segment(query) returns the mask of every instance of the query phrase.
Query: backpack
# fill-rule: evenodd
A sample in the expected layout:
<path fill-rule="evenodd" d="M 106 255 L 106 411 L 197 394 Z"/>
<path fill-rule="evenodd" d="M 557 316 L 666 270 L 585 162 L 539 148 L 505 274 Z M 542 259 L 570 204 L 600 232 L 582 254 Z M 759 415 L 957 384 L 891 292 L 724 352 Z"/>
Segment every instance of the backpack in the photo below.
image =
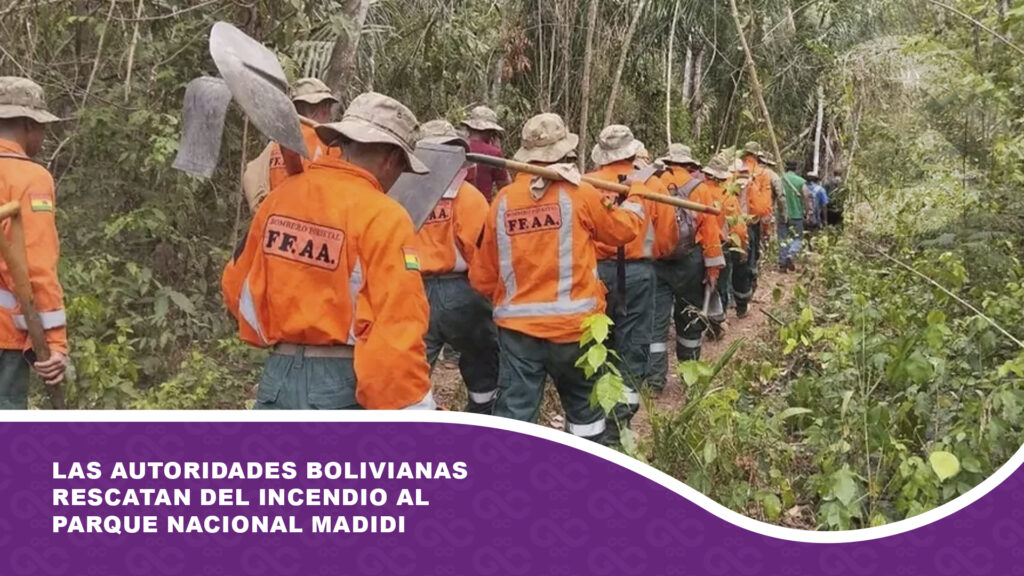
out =
<path fill-rule="evenodd" d="M 696 244 L 697 223 L 695 214 L 691 211 L 680 207 L 675 207 L 676 219 L 679 234 L 677 243 L 673 251 L 667 259 L 676 259 L 684 255 L 692 249 Z M 668 186 L 670 194 L 678 198 L 688 200 L 694 191 L 704 181 L 700 175 L 694 177 L 680 188 L 673 185 Z"/>

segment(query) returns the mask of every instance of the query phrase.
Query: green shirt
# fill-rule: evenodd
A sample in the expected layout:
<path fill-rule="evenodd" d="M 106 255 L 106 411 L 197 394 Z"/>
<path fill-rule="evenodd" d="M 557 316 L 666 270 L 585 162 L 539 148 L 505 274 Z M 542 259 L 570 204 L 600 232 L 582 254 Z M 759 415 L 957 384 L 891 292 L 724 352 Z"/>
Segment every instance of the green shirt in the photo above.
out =
<path fill-rule="evenodd" d="M 787 209 L 788 220 L 800 220 L 804 219 L 803 189 L 807 181 L 794 172 L 787 172 L 784 176 L 783 184 Z"/>

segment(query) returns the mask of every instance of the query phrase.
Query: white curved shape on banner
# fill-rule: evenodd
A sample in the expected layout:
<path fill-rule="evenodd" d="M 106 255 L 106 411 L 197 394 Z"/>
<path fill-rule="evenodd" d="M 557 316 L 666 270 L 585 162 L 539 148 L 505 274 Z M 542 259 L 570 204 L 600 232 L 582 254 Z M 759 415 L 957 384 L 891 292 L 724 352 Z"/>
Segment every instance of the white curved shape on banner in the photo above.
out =
<path fill-rule="evenodd" d="M 882 526 L 848 531 L 813 531 L 788 528 L 759 521 L 731 510 L 667 474 L 620 452 L 554 429 L 534 424 L 490 416 L 457 412 L 437 411 L 249 411 L 238 410 L 218 411 L 62 411 L 40 410 L 36 411 L 11 411 L 3 415 L 6 421 L 15 422 L 293 422 L 301 423 L 318 422 L 370 423 L 375 422 L 419 422 L 470 425 L 514 432 L 543 439 L 570 447 L 619 465 L 676 493 L 713 515 L 736 526 L 764 536 L 796 542 L 840 544 L 879 539 L 911 531 L 941 520 L 972 504 L 1001 484 L 1024 463 L 1024 446 L 993 474 L 968 492 L 934 509 L 914 517 Z"/>

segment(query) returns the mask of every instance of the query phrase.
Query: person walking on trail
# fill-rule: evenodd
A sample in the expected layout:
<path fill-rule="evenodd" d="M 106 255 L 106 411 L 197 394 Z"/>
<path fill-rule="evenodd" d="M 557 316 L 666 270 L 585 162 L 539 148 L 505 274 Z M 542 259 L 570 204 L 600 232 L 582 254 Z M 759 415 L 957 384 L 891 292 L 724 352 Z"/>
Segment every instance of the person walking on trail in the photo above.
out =
<path fill-rule="evenodd" d="M 477 106 L 471 110 L 468 116 L 460 125 L 468 131 L 469 152 L 497 157 L 503 157 L 501 146 L 501 137 L 506 130 L 499 124 L 497 114 L 491 109 L 485 106 Z M 483 195 L 489 204 L 492 200 L 496 192 L 509 183 L 509 177 L 507 172 L 501 168 L 483 165 L 474 165 L 470 170 L 468 179 Z"/>
<path fill-rule="evenodd" d="M 644 385 L 650 362 L 650 347 L 653 342 L 653 332 L 656 280 L 653 261 L 671 252 L 678 241 L 674 210 L 671 206 L 646 199 L 640 199 L 636 202 L 642 206 L 644 222 L 639 234 L 632 242 L 616 245 L 601 242 L 597 244 L 598 271 L 600 279 L 607 290 L 608 315 L 612 320 L 612 347 L 620 357 L 614 361 L 623 376 L 626 400 L 615 408 L 609 430 L 610 436 L 629 423 L 639 407 L 639 389 Z M 588 175 L 608 182 L 624 182 L 638 169 L 635 165 L 638 154 L 643 150 L 643 144 L 634 138 L 632 131 L 624 125 L 611 125 L 602 130 L 590 157 L 597 169 Z M 646 183 L 637 183 L 644 191 L 668 195 L 669 191 L 658 177 L 651 176 Z M 619 285 L 618 253 L 621 247 L 624 260 L 624 286 Z M 618 203 L 619 199 L 615 193 L 604 193 L 606 201 Z"/>
<path fill-rule="evenodd" d="M 703 337 L 707 325 L 701 315 L 706 285 L 715 285 L 721 270 L 726 263 L 722 247 L 721 225 L 717 216 L 678 208 L 676 212 L 677 242 L 671 253 L 655 263 L 656 272 L 660 286 L 656 295 L 655 342 L 663 342 L 667 350 L 669 301 L 674 300 L 674 318 L 676 330 L 676 356 L 679 361 L 700 360 Z M 660 159 L 668 169 L 660 176 L 671 195 L 714 207 L 718 194 L 715 181 L 707 182 L 703 170 L 685 145 L 673 144 L 667 156 Z M 667 356 L 663 357 L 652 354 L 652 379 L 654 388 L 666 381 L 668 369 Z"/>
<path fill-rule="evenodd" d="M 785 219 L 780 216 L 778 226 L 778 235 L 780 248 L 779 265 L 782 272 L 796 270 L 794 261 L 802 248 L 802 239 L 804 231 L 804 199 L 807 194 L 806 181 L 796 173 L 798 163 L 789 160 L 786 164 L 787 171 L 782 180 L 784 193 L 785 211 Z"/>
<path fill-rule="evenodd" d="M 486 200 L 473 185 L 465 181 L 466 171 L 465 167 L 448 191 L 443 196 L 416 236 L 415 246 L 419 253 L 427 298 L 430 305 L 430 323 L 425 339 L 427 360 L 433 367 L 444 345 L 449 343 L 459 354 L 459 369 L 468 391 L 467 412 L 491 413 L 497 394 L 498 358 L 497 334 L 490 303 L 471 288 L 467 275 L 489 209 Z M 468 147 L 466 140 L 459 135 L 451 124 L 444 120 L 435 120 L 421 125 L 421 142 Z"/>
<path fill-rule="evenodd" d="M 271 191 L 277 188 L 290 176 L 280 145 L 275 142 L 270 142 L 258 157 L 248 164 L 243 175 L 243 186 L 250 208 L 254 212 L 265 196 Z M 299 80 L 291 88 L 291 98 L 297 113 L 320 124 L 328 123 L 331 119 L 334 106 L 340 103 L 325 83 L 315 78 L 304 78 Z M 326 155 L 341 158 L 341 151 L 337 148 L 330 148 L 321 141 L 313 128 L 305 124 L 300 125 L 310 159 L 301 158 L 303 169 L 309 168 L 310 163 Z"/>
<path fill-rule="evenodd" d="M 683 264 L 686 260 L 680 257 L 697 246 L 694 241 L 699 219 L 706 224 L 715 220 L 708 215 L 696 213 L 676 207 L 673 211 L 677 241 L 670 251 L 654 261 L 656 279 L 652 342 L 650 348 L 650 360 L 647 385 L 658 394 L 666 387 L 668 372 L 668 358 L 670 331 L 674 307 L 676 312 L 676 329 L 679 334 L 683 333 L 682 313 L 688 305 L 686 292 L 676 292 L 683 280 L 696 278 L 690 298 L 699 305 L 703 294 L 698 295 L 704 271 L 700 250 L 694 250 L 691 269 L 688 273 Z M 694 159 L 690 147 L 675 143 L 670 145 L 667 155 L 656 160 L 666 168 L 659 177 L 669 194 L 687 200 L 703 179 L 700 163 Z"/>
<path fill-rule="evenodd" d="M 49 385 L 62 383 L 66 372 L 68 347 L 62 288 L 58 279 L 59 242 L 55 221 L 55 185 L 52 177 L 45 167 L 31 160 L 41 152 L 47 125 L 61 120 L 47 111 L 43 89 L 31 80 L 18 77 L 0 77 L 0 204 L 18 202 L 28 266 L 28 273 L 35 305 L 42 321 L 51 355 L 47 361 L 36 361 L 30 346 L 25 318 L 21 314 L 14 295 L 14 284 L 7 263 L 0 260 L 0 335 L 0 409 L 26 409 L 30 367 Z M 2 231 L 8 243 L 13 243 L 13 233 L 9 225 Z"/>
<path fill-rule="evenodd" d="M 428 326 L 429 309 L 422 282 L 413 226 L 406 209 L 385 194 L 403 172 L 428 173 L 427 167 L 412 153 L 418 122 L 411 111 L 393 98 L 370 92 L 354 99 L 339 122 L 318 126 L 317 134 L 326 145 L 341 148 L 343 157 L 321 156 L 303 173 L 289 179 L 260 205 L 246 238 L 224 270 L 222 286 L 226 306 L 239 323 L 239 336 L 249 344 L 272 349 L 258 388 L 256 409 L 371 409 L 434 408 L 424 341 Z"/>
<path fill-rule="evenodd" d="M 575 365 L 581 354 L 582 323 L 587 317 L 605 312 L 604 289 L 597 276 L 596 240 L 615 245 L 630 242 L 637 236 L 643 223 L 643 207 L 632 197 L 617 207 L 603 197 L 595 188 L 582 182 L 574 160 L 579 137 L 569 132 L 560 116 L 546 112 L 528 120 L 522 131 L 522 146 L 514 156 L 517 161 L 544 165 L 561 173 L 566 181 L 552 181 L 520 172 L 512 183 L 499 192 L 489 210 L 481 242 L 469 272 L 472 286 L 492 302 L 499 343 L 499 392 L 493 414 L 524 421 L 537 422 L 546 375 L 551 375 L 565 411 L 568 433 L 595 441 L 607 442 L 605 414 L 589 400 L 597 377 L 589 379 Z"/>
<path fill-rule="evenodd" d="M 743 161 L 749 173 L 750 181 L 746 190 L 749 220 L 748 226 L 749 236 L 749 254 L 747 258 L 747 265 L 751 271 L 753 284 L 756 289 L 759 266 L 761 259 L 762 244 L 765 238 L 765 231 L 770 230 L 773 214 L 772 185 L 771 171 L 763 161 L 764 151 L 758 142 L 752 141 L 744 145 Z"/>
<path fill-rule="evenodd" d="M 723 241 L 723 249 L 726 257 L 727 265 L 719 281 L 719 293 L 722 300 L 723 310 L 727 313 L 730 304 L 734 302 L 738 319 L 747 317 L 749 303 L 753 295 L 753 272 L 749 265 L 750 246 L 748 221 L 750 217 L 750 188 L 753 182 L 747 164 L 741 160 L 737 160 L 734 164 L 732 177 L 724 188 L 723 212 L 728 226 L 728 235 Z"/>
<path fill-rule="evenodd" d="M 806 219 L 807 227 L 813 229 L 823 229 L 827 224 L 827 215 L 829 199 L 826 189 L 821 184 L 817 172 L 811 171 L 806 176 L 806 185 L 810 199 L 810 203 L 811 209 L 808 213 Z"/>
<path fill-rule="evenodd" d="M 728 299 L 721 297 L 722 291 L 727 289 L 731 282 L 729 263 L 731 263 L 726 253 L 730 248 L 730 220 L 726 203 L 728 199 L 726 188 L 734 177 L 733 170 L 735 166 L 732 157 L 724 152 L 718 152 L 702 170 L 706 177 L 701 187 L 705 188 L 705 192 L 711 200 L 712 205 L 721 209 L 717 217 L 723 254 L 722 266 L 715 274 L 713 279 L 709 278 L 709 284 L 713 287 L 721 302 L 721 312 L 709 311 L 707 318 L 709 322 L 708 332 L 712 338 L 716 340 L 722 337 L 724 330 L 725 316 Z"/>

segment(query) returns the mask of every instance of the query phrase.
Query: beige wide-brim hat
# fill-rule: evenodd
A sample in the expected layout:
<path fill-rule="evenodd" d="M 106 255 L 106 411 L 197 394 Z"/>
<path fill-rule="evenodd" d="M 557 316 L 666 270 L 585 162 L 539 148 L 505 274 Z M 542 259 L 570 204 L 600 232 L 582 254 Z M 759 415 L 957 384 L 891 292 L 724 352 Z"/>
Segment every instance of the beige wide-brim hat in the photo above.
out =
<path fill-rule="evenodd" d="M 514 160 L 521 162 L 533 162 L 552 163 L 557 162 L 575 151 L 579 143 L 579 136 L 568 131 L 561 117 L 552 113 L 545 113 L 532 117 L 524 126 L 522 132 L 522 145 L 514 156 Z"/>
<path fill-rule="evenodd" d="M 597 143 L 592 150 L 591 159 L 595 165 L 602 166 L 635 157 L 644 147 L 643 143 L 635 138 L 632 132 L 626 125 L 610 125 L 603 129 L 600 134 Z"/>
<path fill-rule="evenodd" d="M 338 122 L 318 125 L 315 132 L 323 142 L 332 143 L 341 135 L 356 142 L 392 144 L 399 147 L 405 152 L 411 172 L 422 174 L 429 174 L 429 168 L 414 154 L 414 143 L 417 139 L 419 126 L 415 116 L 408 108 L 396 100 L 382 94 L 370 92 L 356 97 L 347 108 L 342 119 Z"/>
<path fill-rule="evenodd" d="M 498 117 L 496 112 L 490 108 L 485 106 L 477 106 L 471 110 L 467 118 L 460 123 L 471 129 L 479 131 L 496 131 L 501 133 L 505 132 L 504 128 L 498 123 Z"/>
<path fill-rule="evenodd" d="M 776 166 L 777 164 L 770 153 L 766 152 L 758 156 L 759 160 L 763 163 L 769 166 Z"/>
<path fill-rule="evenodd" d="M 60 122 L 60 118 L 49 112 L 46 108 L 44 91 L 38 84 L 26 78 L 16 77 L 0 77 L 0 119 L 27 118 L 41 124 Z"/>
<path fill-rule="evenodd" d="M 702 170 L 702 172 L 718 180 L 728 180 L 731 176 L 729 160 L 722 154 L 717 154 Z"/>
<path fill-rule="evenodd" d="M 743 152 L 745 154 L 753 155 L 759 157 L 764 154 L 764 150 L 758 142 L 754 141 L 750 141 L 745 144 Z"/>
<path fill-rule="evenodd" d="M 465 138 L 456 131 L 452 124 L 443 119 L 437 119 L 425 123 L 420 126 L 420 138 L 417 143 L 428 143 L 446 145 L 457 145 L 469 149 L 469 144 Z"/>
<path fill-rule="evenodd" d="M 291 98 L 293 102 L 302 102 L 315 105 L 325 101 L 336 103 L 340 102 L 325 83 L 316 78 L 304 78 L 299 80 L 293 85 L 292 90 Z"/>
<path fill-rule="evenodd" d="M 671 144 L 667 155 L 658 159 L 664 163 L 669 164 L 702 166 L 700 162 L 692 157 L 692 152 L 689 146 L 679 144 Z"/>

